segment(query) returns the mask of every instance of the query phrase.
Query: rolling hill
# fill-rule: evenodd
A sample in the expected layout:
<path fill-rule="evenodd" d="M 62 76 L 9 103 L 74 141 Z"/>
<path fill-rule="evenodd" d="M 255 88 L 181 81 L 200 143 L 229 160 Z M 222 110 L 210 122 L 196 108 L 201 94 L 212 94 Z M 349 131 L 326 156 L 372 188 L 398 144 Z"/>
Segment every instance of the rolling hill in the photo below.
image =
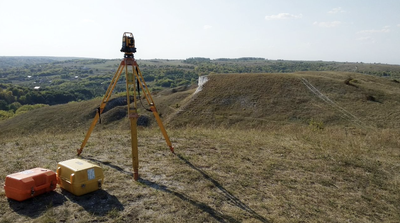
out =
<path fill-rule="evenodd" d="M 313 120 L 327 125 L 366 126 L 371 126 L 387 128 L 396 128 L 400 126 L 399 120 L 400 116 L 400 84 L 395 81 L 372 76 L 353 73 L 327 72 L 298 72 L 283 74 L 236 74 L 210 75 L 209 80 L 204 86 L 202 91 L 195 95 L 191 100 L 181 107 L 179 111 L 173 114 L 170 123 L 175 126 L 193 125 L 218 126 L 222 125 L 228 127 L 236 126 L 240 128 L 261 128 L 272 123 L 286 124 L 291 123 L 301 123 L 306 124 Z"/>
<path fill-rule="evenodd" d="M 5 199 L 4 190 L 0 189 L 0 221 L 6 222 L 237 222 L 396 222 L 400 217 L 400 165 L 400 141 L 398 137 L 400 124 L 400 83 L 389 79 L 355 73 L 319 72 L 215 74 L 208 75 L 201 91 L 197 91 L 195 86 L 183 86 L 158 92 L 153 96 L 175 149 L 175 154 L 170 153 L 150 113 L 139 105 L 139 113 L 144 117 L 149 117 L 149 127 L 140 127 L 138 132 L 139 146 L 140 178 L 138 182 L 132 180 L 130 137 L 124 98 L 116 94 L 111 100 L 80 158 L 100 165 L 104 169 L 105 181 L 102 189 L 78 198 L 59 188 L 54 192 L 22 202 Z M 4 184 L 5 175 L 40 166 L 55 170 L 57 162 L 74 158 L 99 104 L 101 99 L 97 98 L 89 101 L 77 102 L 40 108 L 0 122 L 0 184 Z"/>
<path fill-rule="evenodd" d="M 158 109 L 167 124 L 171 127 L 193 126 L 238 128 L 242 129 L 257 128 L 268 128 L 272 125 L 281 124 L 304 124 L 317 123 L 327 126 L 337 125 L 388 128 L 400 128 L 400 84 L 392 80 L 373 76 L 354 73 L 328 72 L 298 72 L 281 74 L 216 74 L 208 76 L 208 82 L 203 86 L 203 90 L 195 94 L 193 87 L 180 87 L 173 89 L 168 89 L 155 94 L 154 98 Z M 100 98 L 85 102 L 77 102 L 38 109 L 11 119 L 0 122 L 0 134 L 29 133 L 45 131 L 56 132 L 69 132 L 81 127 L 87 127 L 96 109 L 100 103 Z M 115 99 L 111 100 L 106 110 L 103 114 L 104 124 L 109 125 L 113 121 L 120 121 L 126 114 L 125 104 Z M 152 114 L 147 112 L 139 103 L 139 110 L 152 121 Z"/>

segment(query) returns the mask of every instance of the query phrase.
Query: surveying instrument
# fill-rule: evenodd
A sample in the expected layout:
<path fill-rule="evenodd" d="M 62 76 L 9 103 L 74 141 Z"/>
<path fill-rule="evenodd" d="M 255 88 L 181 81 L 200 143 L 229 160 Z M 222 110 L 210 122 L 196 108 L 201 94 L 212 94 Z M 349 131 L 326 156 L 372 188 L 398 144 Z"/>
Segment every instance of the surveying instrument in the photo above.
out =
<path fill-rule="evenodd" d="M 154 102 L 137 63 L 133 55 L 136 51 L 134 38 L 132 33 L 126 31 L 123 35 L 121 52 L 124 52 L 124 58 L 121 62 L 111 81 L 94 118 L 84 140 L 81 145 L 80 149 L 77 150 L 78 157 L 82 152 L 86 144 L 106 105 L 109 100 L 116 85 L 122 73 L 124 72 L 126 76 L 126 93 L 127 99 L 128 117 L 130 121 L 131 137 L 132 153 L 133 171 L 134 180 L 137 181 L 139 177 L 138 170 L 139 166 L 138 155 L 137 123 L 139 116 L 137 110 L 137 101 L 141 100 L 140 93 L 141 89 L 146 100 L 149 106 L 149 111 L 152 111 L 163 135 L 166 142 L 172 153 L 174 153 L 174 149 L 158 113 Z M 131 102 L 131 98 L 133 98 L 133 102 Z M 132 103 L 133 108 L 130 107 Z"/>

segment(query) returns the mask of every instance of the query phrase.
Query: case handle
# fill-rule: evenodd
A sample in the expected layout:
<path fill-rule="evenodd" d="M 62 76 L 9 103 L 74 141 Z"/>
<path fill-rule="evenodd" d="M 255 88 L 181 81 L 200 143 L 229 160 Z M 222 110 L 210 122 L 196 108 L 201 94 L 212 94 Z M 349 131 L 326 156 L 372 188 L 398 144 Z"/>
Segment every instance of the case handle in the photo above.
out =
<path fill-rule="evenodd" d="M 56 180 L 58 184 L 61 184 L 61 179 L 60 181 L 61 175 L 61 167 L 58 167 L 56 171 L 56 175 L 57 179 Z"/>
<path fill-rule="evenodd" d="M 72 173 L 70 176 L 70 184 L 73 185 L 74 183 L 74 175 L 76 174 Z"/>

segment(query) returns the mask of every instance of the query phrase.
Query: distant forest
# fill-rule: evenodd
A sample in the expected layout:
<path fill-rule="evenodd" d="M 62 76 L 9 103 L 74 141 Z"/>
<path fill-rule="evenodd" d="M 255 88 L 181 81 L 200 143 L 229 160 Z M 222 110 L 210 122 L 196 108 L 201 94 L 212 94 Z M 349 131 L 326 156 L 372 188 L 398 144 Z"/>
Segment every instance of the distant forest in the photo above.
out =
<path fill-rule="evenodd" d="M 103 96 L 121 60 L 45 57 L 0 57 L 0 120 L 39 107 L 67 103 L 73 101 L 89 100 L 95 97 Z M 271 60 L 261 58 L 248 57 L 233 59 L 225 58 L 215 59 L 196 57 L 183 60 L 137 60 L 146 82 L 152 91 L 157 91 L 167 88 L 173 88 L 186 85 L 196 84 L 199 76 L 211 74 L 226 73 L 284 73 L 300 71 L 333 71 L 354 72 L 391 78 L 397 81 L 400 77 L 400 66 L 396 65 L 340 62 Z M 125 77 L 121 77 L 114 92 L 120 92 L 125 91 Z"/>

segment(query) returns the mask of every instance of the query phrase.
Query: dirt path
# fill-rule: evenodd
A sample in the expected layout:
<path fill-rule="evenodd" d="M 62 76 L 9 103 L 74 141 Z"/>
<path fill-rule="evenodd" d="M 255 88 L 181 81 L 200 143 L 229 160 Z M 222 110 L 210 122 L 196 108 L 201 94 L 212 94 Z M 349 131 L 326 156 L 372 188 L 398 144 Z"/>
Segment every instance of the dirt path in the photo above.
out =
<path fill-rule="evenodd" d="M 314 94 L 319 98 L 329 105 L 331 107 L 337 111 L 340 112 L 343 118 L 349 121 L 351 121 L 355 123 L 360 126 L 365 126 L 365 124 L 354 115 L 333 101 L 325 95 L 322 93 L 306 79 L 305 78 L 301 78 L 302 83 Z"/>

